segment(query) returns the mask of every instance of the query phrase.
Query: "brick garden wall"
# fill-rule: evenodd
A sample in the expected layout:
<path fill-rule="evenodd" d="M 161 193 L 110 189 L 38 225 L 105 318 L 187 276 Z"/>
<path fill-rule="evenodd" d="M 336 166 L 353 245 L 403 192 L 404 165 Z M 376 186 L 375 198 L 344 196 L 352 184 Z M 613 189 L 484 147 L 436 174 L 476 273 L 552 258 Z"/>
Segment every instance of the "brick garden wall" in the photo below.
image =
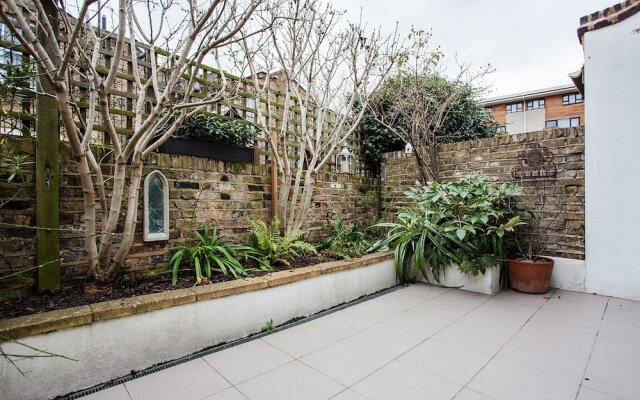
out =
<path fill-rule="evenodd" d="M 269 220 L 271 206 L 270 165 L 229 163 L 199 158 L 154 153 L 144 171 L 145 175 L 154 170 L 160 170 L 169 181 L 170 223 L 170 241 L 144 243 L 142 239 L 142 223 L 143 209 L 141 196 L 136 236 L 127 263 L 127 271 L 141 275 L 152 270 L 165 268 L 170 258 L 169 247 L 193 237 L 193 230 L 202 228 L 205 224 L 218 227 L 220 233 L 242 243 L 249 239 L 249 219 Z M 368 226 L 378 217 L 378 179 L 331 173 L 321 173 L 318 178 L 312 205 L 312 212 L 306 227 L 309 241 L 320 240 L 327 233 L 328 215 L 332 213 Z M 0 258 L 0 274 L 29 268 L 35 265 L 36 251 L 35 230 L 27 227 L 36 225 L 33 163 L 26 167 L 24 181 L 11 184 L 0 183 L 0 201 L 7 202 L 0 212 L 0 250 L 4 258 Z M 61 171 L 60 213 L 62 273 L 64 283 L 84 279 L 86 271 L 83 235 L 80 231 L 82 214 L 82 192 L 75 164 L 71 160 L 69 148 L 63 143 L 60 149 Z M 26 273 L 15 279 L 0 281 L 0 293 L 28 288 L 34 285 L 34 273 Z M 35 145 L 32 139 L 10 138 L 17 155 L 24 154 L 35 160 Z M 106 180 L 112 168 L 106 164 L 103 170 Z"/>
<path fill-rule="evenodd" d="M 480 174 L 486 176 L 491 180 L 516 183 L 524 187 L 526 199 L 530 197 L 537 188 L 538 192 L 544 190 L 547 196 L 547 203 L 544 209 L 544 220 L 542 225 L 546 230 L 550 244 L 546 255 L 578 259 L 584 259 L 584 128 L 568 128 L 513 135 L 501 135 L 493 138 L 443 145 L 439 147 L 439 166 L 442 180 L 451 180 L 470 174 Z M 385 219 L 389 219 L 400 208 L 408 204 L 404 192 L 411 186 L 415 185 L 417 176 L 414 156 L 398 152 L 388 154 L 385 169 L 385 179 L 382 193 L 382 214 Z M 521 152 L 532 150 L 535 144 L 552 154 L 544 162 L 553 161 L 557 167 L 556 178 L 514 179 L 511 173 L 513 167 L 522 164 Z"/>
<path fill-rule="evenodd" d="M 514 135 L 505 135 L 487 139 L 444 145 L 439 148 L 439 163 L 442 179 L 449 180 L 473 173 L 485 175 L 492 180 L 514 182 L 523 186 L 527 194 L 531 194 L 536 185 L 543 185 L 549 199 L 547 209 L 555 216 L 547 231 L 551 242 L 548 255 L 584 260 L 584 128 L 569 128 Z M 163 172 L 170 185 L 170 241 L 146 243 L 142 241 L 142 223 L 138 222 L 135 242 L 127 263 L 127 271 L 139 274 L 166 267 L 170 255 L 169 248 L 192 237 L 193 229 L 216 225 L 221 233 L 241 242 L 248 239 L 249 219 L 270 219 L 270 167 L 266 165 L 228 163 L 190 157 L 154 154 L 146 168 L 145 174 L 157 169 Z M 377 179 L 324 172 L 318 176 L 309 222 L 305 228 L 311 241 L 319 240 L 325 235 L 329 214 L 341 216 L 367 226 L 379 218 L 388 219 L 407 203 L 404 192 L 417 181 L 413 156 L 400 153 L 388 153 L 382 189 Z M 0 274 L 34 267 L 36 254 L 35 230 L 28 227 L 35 225 L 35 196 L 33 166 L 29 164 L 23 180 L 12 184 L 0 183 L 0 201 L 6 202 L 0 213 Z M 63 282 L 68 283 L 85 278 L 82 226 L 82 192 L 75 166 L 71 161 L 62 161 L 60 204 L 61 251 Z M 522 164 L 521 153 L 532 149 L 537 143 L 552 156 L 548 158 L 558 166 L 556 178 L 515 180 L 511 174 L 512 167 Z M 33 273 L 25 273 L 18 279 L 3 280 L 0 284 L 0 293 L 34 287 Z M 32 139 L 12 138 L 16 153 L 29 155 L 34 160 L 34 143 Z M 68 147 L 62 144 L 60 160 L 70 160 Z M 139 208 L 139 221 L 142 221 L 142 197 Z M 106 164 L 104 172 L 108 177 L 111 167 Z"/>

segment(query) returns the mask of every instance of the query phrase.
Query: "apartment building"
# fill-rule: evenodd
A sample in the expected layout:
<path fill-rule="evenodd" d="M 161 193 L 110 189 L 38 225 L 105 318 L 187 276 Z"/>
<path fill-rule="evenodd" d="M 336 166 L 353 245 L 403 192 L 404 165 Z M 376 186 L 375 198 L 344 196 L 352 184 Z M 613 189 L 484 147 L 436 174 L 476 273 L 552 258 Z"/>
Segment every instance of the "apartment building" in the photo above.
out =
<path fill-rule="evenodd" d="M 584 99 L 582 95 L 574 85 L 560 86 L 486 99 L 481 103 L 499 124 L 498 133 L 506 133 L 513 134 L 527 132 L 538 131 L 549 128 L 575 127 L 584 125 Z"/>

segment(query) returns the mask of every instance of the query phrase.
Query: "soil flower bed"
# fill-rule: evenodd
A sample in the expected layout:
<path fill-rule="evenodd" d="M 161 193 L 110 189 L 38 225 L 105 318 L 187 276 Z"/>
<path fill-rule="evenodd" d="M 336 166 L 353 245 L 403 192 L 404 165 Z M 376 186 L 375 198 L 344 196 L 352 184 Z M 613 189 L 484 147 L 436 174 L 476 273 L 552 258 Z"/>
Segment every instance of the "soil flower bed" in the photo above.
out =
<path fill-rule="evenodd" d="M 157 293 L 165 291 L 193 287 L 196 279 L 192 271 L 179 273 L 177 284 L 173 287 L 170 273 L 164 273 L 154 276 L 131 280 L 111 285 L 99 286 L 92 282 L 88 282 L 71 287 L 55 294 L 35 294 L 23 297 L 0 300 L 0 320 L 8 319 L 23 316 L 106 301 L 127 298 L 147 294 Z M 252 270 L 249 276 L 262 276 L 274 272 L 300 268 L 324 262 L 337 260 L 339 258 L 326 254 L 321 253 L 317 255 L 300 256 L 294 259 L 289 266 L 278 264 L 274 265 L 271 271 Z M 233 276 L 229 275 L 215 274 L 209 280 L 199 285 L 204 285 L 234 280 Z"/>

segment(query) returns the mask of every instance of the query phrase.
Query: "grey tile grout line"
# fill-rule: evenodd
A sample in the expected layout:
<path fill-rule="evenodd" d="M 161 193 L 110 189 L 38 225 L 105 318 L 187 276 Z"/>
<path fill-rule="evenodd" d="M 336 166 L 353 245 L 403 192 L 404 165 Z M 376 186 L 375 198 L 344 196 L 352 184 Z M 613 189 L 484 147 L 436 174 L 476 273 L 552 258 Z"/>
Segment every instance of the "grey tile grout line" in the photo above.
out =
<path fill-rule="evenodd" d="M 123 384 L 123 386 L 130 400 L 134 400 L 133 399 L 130 393 L 128 387 L 127 389 L 126 385 Z"/>
<path fill-rule="evenodd" d="M 348 386 L 341 383 L 310 365 L 301 360 L 303 358 L 311 354 L 315 353 L 342 341 L 347 341 L 350 343 L 355 343 L 347 340 L 350 337 L 385 322 L 388 318 L 387 318 L 372 325 L 363 330 L 341 338 L 337 341 L 321 347 L 307 354 L 297 357 L 290 354 L 266 341 L 263 342 L 292 358 L 293 359 L 281 365 L 256 375 L 237 384 L 241 384 L 262 375 L 288 364 L 297 361 L 316 372 L 340 385 L 344 387 L 344 389 L 334 395 L 330 399 L 347 390 L 352 390 L 368 400 L 370 399 L 362 394 L 352 389 L 352 386 L 356 384 L 381 368 L 396 360 L 392 358 L 389 362 L 384 364 L 379 368 L 352 384 Z M 403 285 L 394 286 L 395 290 L 383 293 L 378 296 L 372 297 L 371 300 L 403 289 Z M 449 291 L 450 290 L 445 290 L 445 291 L 437 295 L 423 301 L 421 304 L 438 297 Z M 375 353 L 387 357 L 389 357 L 372 349 L 362 346 L 360 346 Z M 329 332 L 329 331 L 315 326 L 314 328 L 324 332 Z M 420 305 L 419 304 L 414 307 L 401 311 L 403 312 L 407 311 Z M 342 308 L 347 310 L 348 307 Z"/>
<path fill-rule="evenodd" d="M 395 358 L 388 357 L 388 356 L 379 352 L 364 346 L 359 345 L 347 339 L 361 332 L 372 328 L 383 323 L 393 317 L 389 317 L 377 322 L 363 330 L 340 339 L 337 343 L 340 341 L 345 341 L 360 346 L 377 354 L 390 358 L 390 361 L 384 364 L 350 385 L 348 386 L 342 384 L 336 381 L 322 372 L 298 359 L 296 360 L 324 376 L 336 382 L 342 386 L 345 386 L 345 389 L 330 398 L 330 399 L 347 390 L 351 390 L 366 399 L 369 400 L 365 395 L 353 389 L 353 386 L 393 362 L 398 358 L 405 354 L 406 352 L 401 354 Z M 414 307 L 409 308 L 401 312 L 405 312 L 419 306 L 448 292 L 450 288 L 446 288 L 448 289 L 439 294 L 428 299 L 424 299 L 424 301 Z M 419 345 L 423 342 L 427 340 L 432 336 L 439 332 L 439 331 L 430 336 L 426 339 L 410 349 L 407 352 Z M 304 356 L 312 354 L 329 346 L 331 345 L 327 345 Z M 448 325 L 442 328 L 443 329 L 447 327 Z M 394 317 L 398 315 L 397 313 Z"/>
<path fill-rule="evenodd" d="M 517 334 L 540 310 L 556 293 L 557 291 L 562 289 L 553 288 L 553 291 L 541 306 L 536 311 L 516 332 L 485 364 L 469 381 L 470 382 L 485 368 L 487 364 L 493 360 L 497 355 Z M 588 365 L 599 331 L 600 327 L 599 327 L 594 338 L 594 342 L 591 349 L 587 363 L 585 366 L 585 370 L 583 373 L 583 378 L 578 386 L 578 390 L 576 393 L 576 399 L 580 389 L 584 380 L 584 374 Z M 550 375 L 544 373 L 538 372 L 543 375 L 559 380 L 563 382 L 572 383 L 563 379 L 560 379 Z M 603 313 L 601 320 L 602 321 L 608 305 L 610 298 L 611 297 L 607 296 L 607 304 Z M 586 318 L 590 318 L 577 314 L 569 313 L 579 317 Z M 473 390 L 475 389 L 469 388 L 465 383 L 464 387 Z M 518 367 L 530 370 L 529 368 L 523 367 L 518 366 Z M 509 364 L 517 366 L 516 364 L 509 363 Z M 488 395 L 481 393 L 486 396 Z"/>
<path fill-rule="evenodd" d="M 226 376 L 225 376 L 206 360 L 204 356 L 199 358 L 209 367 L 215 372 L 223 378 L 230 386 L 219 391 L 208 395 L 199 400 L 203 400 L 210 396 L 214 395 L 228 389 L 230 387 L 235 389 L 235 385 L 228 380 Z"/>
<path fill-rule="evenodd" d="M 404 287 L 401 283 L 396 285 L 371 294 L 367 294 L 349 302 L 343 303 L 287 324 L 282 325 L 268 331 L 260 332 L 228 342 L 219 344 L 170 361 L 159 363 L 143 370 L 126 375 L 83 389 L 69 393 L 65 395 L 55 397 L 54 400 L 74 400 L 122 384 L 154 373 L 224 350 L 279 332 L 348 308 L 396 291 Z M 127 389 L 130 399 L 131 397 Z"/>
<path fill-rule="evenodd" d="M 600 319 L 600 323 L 592 344 L 581 378 L 580 384 L 578 386 L 578 390 L 576 394 L 575 399 L 577 399 L 581 390 L 583 386 L 583 383 L 586 377 L 586 372 L 588 368 L 595 345 L 598 338 L 602 322 L 607 311 L 611 297 L 608 297 L 602 315 Z"/>
<path fill-rule="evenodd" d="M 491 361 L 493 361 L 498 354 L 506 345 L 510 343 L 513 338 L 517 335 L 524 326 L 528 324 L 531 320 L 540 310 L 553 296 L 556 292 L 557 289 L 554 288 L 550 294 L 545 298 L 545 302 L 540 306 L 537 309 L 514 333 L 489 359 L 462 387 L 456 394 L 456 396 L 463 390 L 466 388 L 491 398 L 491 396 L 469 387 L 468 388 L 468 384 L 474 380 L 485 368 Z"/>
<path fill-rule="evenodd" d="M 360 395 L 366 398 L 362 393 L 355 391 L 352 387 L 391 363 L 398 360 L 398 359 L 425 342 L 435 335 L 453 324 L 479 307 L 495 297 L 497 294 L 489 297 L 484 301 L 455 320 L 446 325 L 439 330 L 435 332 L 431 335 L 399 355 L 397 357 L 393 358 L 387 363 L 376 369 L 364 377 L 354 383 L 349 388 L 353 390 Z M 425 303 L 436 298 L 441 296 L 450 291 L 451 290 L 446 290 L 440 294 L 431 298 L 426 299 Z M 455 382 L 436 374 L 428 372 L 431 374 L 447 381 L 455 384 L 460 385 L 459 383 Z M 418 307 L 421 304 L 419 304 L 405 311 Z M 376 324 L 377 325 L 384 322 L 384 320 Z M 464 384 L 460 390 L 466 387 Z M 456 394 L 456 397 L 459 392 L 459 390 Z M 450 289 L 455 289 L 453 288 L 447 288 Z M 377 352 L 376 352 L 378 354 L 382 354 Z"/>

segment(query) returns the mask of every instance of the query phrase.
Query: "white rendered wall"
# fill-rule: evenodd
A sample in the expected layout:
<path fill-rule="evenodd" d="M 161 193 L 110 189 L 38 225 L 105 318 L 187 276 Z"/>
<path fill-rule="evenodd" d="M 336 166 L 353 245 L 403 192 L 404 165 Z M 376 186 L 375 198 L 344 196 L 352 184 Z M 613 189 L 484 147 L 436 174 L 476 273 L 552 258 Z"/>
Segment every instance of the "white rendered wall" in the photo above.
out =
<path fill-rule="evenodd" d="M 640 46 L 640 35 L 636 30 L 640 28 L 640 13 L 619 23 L 584 34 L 583 40 L 585 59 L 584 75 L 585 79 L 585 118 L 586 122 L 585 153 L 586 180 L 585 184 L 586 204 L 586 291 L 610 296 L 640 300 L 640 195 Z"/>
<path fill-rule="evenodd" d="M 556 257 L 548 257 L 554 260 L 554 266 L 551 278 L 550 286 L 553 288 L 581 292 L 585 292 L 586 266 L 586 262 L 583 260 L 579 260 Z"/>
<path fill-rule="evenodd" d="M 26 359 L 15 363 L 27 374 L 23 376 L 4 359 L 0 357 L 0 382 L 7 383 L 0 386 L 0 400 L 25 399 L 33 400 L 51 398 L 101 383 L 159 363 L 182 357 L 219 343 L 234 340 L 259 331 L 271 318 L 276 326 L 296 317 L 309 315 L 395 285 L 396 279 L 392 259 L 372 265 L 324 275 L 271 288 L 168 308 L 151 312 L 103 321 L 68 329 L 20 339 L 24 344 L 73 358 L 78 362 L 55 358 Z M 10 344 L 3 344 L 3 351 L 25 354 L 25 348 Z"/>

